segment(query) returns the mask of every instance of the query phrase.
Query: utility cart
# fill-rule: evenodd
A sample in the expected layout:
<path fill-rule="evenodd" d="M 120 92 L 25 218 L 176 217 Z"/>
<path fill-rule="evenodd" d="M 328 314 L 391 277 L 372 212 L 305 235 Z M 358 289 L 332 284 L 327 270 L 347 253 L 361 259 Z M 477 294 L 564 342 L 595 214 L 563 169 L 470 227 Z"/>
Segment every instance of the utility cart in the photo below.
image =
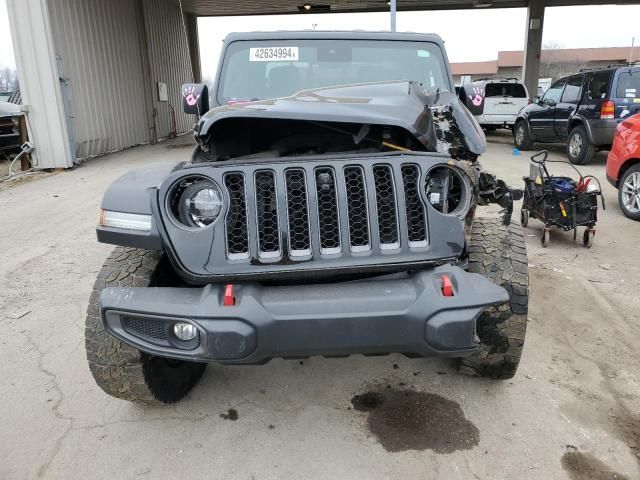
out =
<path fill-rule="evenodd" d="M 578 227 L 585 227 L 583 235 L 583 244 L 587 249 L 592 246 L 596 230 L 598 204 L 597 199 L 599 195 L 602 199 L 603 210 L 605 208 L 599 181 L 591 175 L 583 176 L 572 164 L 562 161 L 547 160 L 548 154 L 546 150 L 531 156 L 530 177 L 523 177 L 525 185 L 521 215 L 521 226 L 527 227 L 530 216 L 545 223 L 541 238 L 542 247 L 548 247 L 550 228 L 556 227 L 566 231 L 573 230 L 576 241 Z M 569 177 L 551 175 L 547 168 L 546 163 L 560 163 L 568 165 L 578 173 L 579 177 L 577 181 Z"/>

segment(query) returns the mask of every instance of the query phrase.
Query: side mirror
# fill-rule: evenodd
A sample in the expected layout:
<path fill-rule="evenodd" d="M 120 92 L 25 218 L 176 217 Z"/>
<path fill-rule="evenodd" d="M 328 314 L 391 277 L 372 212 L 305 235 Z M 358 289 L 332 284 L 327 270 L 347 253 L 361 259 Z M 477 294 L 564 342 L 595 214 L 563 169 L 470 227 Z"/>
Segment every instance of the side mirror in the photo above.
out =
<path fill-rule="evenodd" d="M 188 114 L 192 114 L 200 116 L 207 112 L 209 108 L 208 88 L 206 84 L 184 84 L 182 87 L 183 109 L 184 113 Z"/>
<path fill-rule="evenodd" d="M 542 97 L 540 96 L 535 96 L 532 101 L 536 104 L 540 104 L 541 103 Z"/>

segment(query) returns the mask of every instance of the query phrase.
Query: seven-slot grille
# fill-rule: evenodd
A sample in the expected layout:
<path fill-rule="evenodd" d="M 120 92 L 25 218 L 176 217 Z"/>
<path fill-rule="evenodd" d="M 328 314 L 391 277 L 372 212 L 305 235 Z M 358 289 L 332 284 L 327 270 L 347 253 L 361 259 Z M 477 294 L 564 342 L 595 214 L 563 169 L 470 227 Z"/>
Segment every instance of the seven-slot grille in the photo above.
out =
<path fill-rule="evenodd" d="M 259 169 L 250 174 L 254 178 L 246 178 L 244 172 L 228 173 L 223 177 L 229 200 L 229 207 L 226 219 L 226 234 L 227 256 L 230 260 L 249 259 L 253 250 L 260 259 L 275 259 L 287 256 L 295 261 L 313 258 L 313 244 L 322 256 L 367 252 L 378 248 L 392 253 L 401 249 L 403 245 L 411 249 L 428 245 L 425 207 L 419 192 L 420 170 L 416 164 L 406 164 L 394 169 L 390 163 L 372 165 L 322 166 L 311 169 L 291 166 L 279 174 L 269 169 Z M 255 208 L 255 215 L 250 215 L 249 208 Z"/>

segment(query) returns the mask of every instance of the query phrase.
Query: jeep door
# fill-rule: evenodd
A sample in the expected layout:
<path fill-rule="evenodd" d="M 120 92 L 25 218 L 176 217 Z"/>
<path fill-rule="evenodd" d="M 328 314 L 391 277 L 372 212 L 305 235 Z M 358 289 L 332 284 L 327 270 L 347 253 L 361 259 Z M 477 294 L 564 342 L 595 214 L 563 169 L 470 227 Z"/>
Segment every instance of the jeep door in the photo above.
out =
<path fill-rule="evenodd" d="M 568 128 L 570 120 L 575 114 L 582 97 L 584 78 L 583 73 L 569 77 L 560 100 L 555 109 L 554 127 L 556 137 L 563 139 L 567 138 L 569 133 Z"/>
<path fill-rule="evenodd" d="M 554 128 L 555 110 L 556 105 L 560 102 L 564 88 L 566 83 L 566 79 L 560 79 L 553 84 L 545 93 L 541 100 L 537 103 L 537 108 L 532 108 L 529 112 L 529 125 L 535 139 L 545 141 L 554 141 L 556 136 Z"/>

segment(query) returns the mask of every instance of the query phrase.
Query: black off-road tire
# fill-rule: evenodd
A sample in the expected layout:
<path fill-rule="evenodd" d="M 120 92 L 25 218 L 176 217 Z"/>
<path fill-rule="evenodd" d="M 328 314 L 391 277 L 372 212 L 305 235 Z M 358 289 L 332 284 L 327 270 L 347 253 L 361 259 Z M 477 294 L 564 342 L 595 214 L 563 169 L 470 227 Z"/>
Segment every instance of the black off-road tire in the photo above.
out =
<path fill-rule="evenodd" d="M 527 151 L 533 149 L 533 143 L 530 132 L 528 124 L 525 120 L 519 120 L 515 125 L 513 130 L 514 140 L 514 144 L 519 150 L 523 151 Z M 522 129 L 522 135 L 519 134 L 519 129 Z"/>
<path fill-rule="evenodd" d="M 596 146 L 591 143 L 584 125 L 578 125 L 572 129 L 567 140 L 567 157 L 572 164 L 579 165 L 585 165 L 591 162 L 596 151 Z M 581 140 L 581 147 L 578 153 L 573 156 L 571 152 L 571 141 L 574 136 L 579 136 Z"/>
<path fill-rule="evenodd" d="M 524 346 L 526 330 L 528 305 L 528 264 L 525 241 L 521 226 L 514 224 L 505 227 L 500 219 L 478 219 L 473 223 L 469 248 L 469 272 L 482 274 L 496 284 L 506 288 L 511 300 L 503 305 L 487 308 L 477 320 L 476 332 L 480 340 L 480 350 L 471 356 L 460 359 L 459 372 L 466 374 L 497 379 L 508 379 L 514 376 L 518 367 Z"/>
<path fill-rule="evenodd" d="M 85 328 L 85 347 L 90 370 L 96 382 L 106 393 L 120 399 L 147 404 L 173 403 L 182 399 L 196 384 L 206 368 L 206 364 L 182 361 L 176 361 L 146 354 L 120 341 L 109 334 L 104 328 L 99 309 L 99 299 L 102 289 L 110 287 L 132 287 L 175 286 L 176 278 L 167 259 L 161 253 L 131 248 L 117 247 L 106 260 L 96 279 L 90 298 L 87 312 Z"/>

